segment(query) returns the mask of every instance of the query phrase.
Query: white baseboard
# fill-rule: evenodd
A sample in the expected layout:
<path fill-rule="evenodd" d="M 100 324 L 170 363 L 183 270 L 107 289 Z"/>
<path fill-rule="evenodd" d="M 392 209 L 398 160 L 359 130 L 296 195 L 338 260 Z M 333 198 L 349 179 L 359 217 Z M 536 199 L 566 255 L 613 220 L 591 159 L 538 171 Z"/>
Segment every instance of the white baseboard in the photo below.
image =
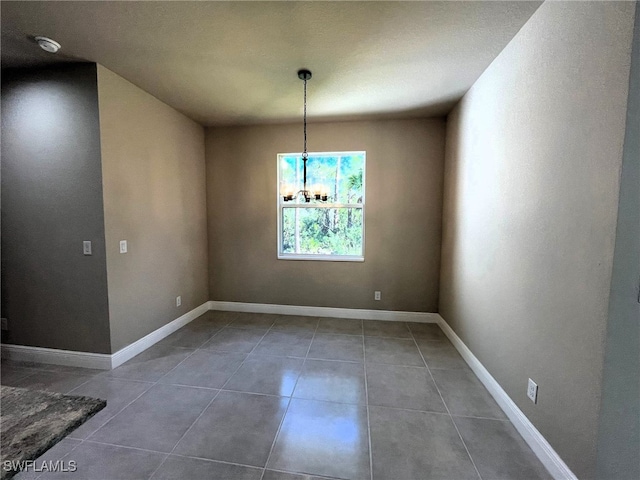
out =
<path fill-rule="evenodd" d="M 110 368 L 115 368 L 147 349 L 195 319 L 209 310 L 207 301 L 205 303 L 181 316 L 122 349 L 111 355 L 111 363 Z"/>
<path fill-rule="evenodd" d="M 482 382 L 534 453 L 556 480 L 578 480 L 575 475 L 543 436 L 535 427 L 502 388 L 499 384 L 441 316 L 438 314 L 438 323 L 446 335 L 478 378 Z"/>
<path fill-rule="evenodd" d="M 30 362 L 97 369 L 105 369 L 107 370 L 111 368 L 111 355 L 107 354 L 103 354 L 36 347 L 7 344 L 1 344 L 1 350 L 2 358 L 22 362 Z"/>
<path fill-rule="evenodd" d="M 181 316 L 113 354 L 102 354 L 36 347 L 6 344 L 1 345 L 2 358 L 20 361 L 108 370 L 113 369 L 142 352 L 201 315 L 208 311 L 208 302 L 205 303 Z"/>
<path fill-rule="evenodd" d="M 397 321 L 404 321 L 424 323 L 438 323 L 440 316 L 435 313 L 356 309 L 325 307 L 300 306 L 269 304 L 246 303 L 238 302 L 214 301 L 209 301 L 209 309 L 213 310 L 243 312 L 275 314 L 343 318 L 374 320 Z"/>
<path fill-rule="evenodd" d="M 142 352 L 209 310 L 263 313 L 344 318 L 432 323 L 438 322 L 439 315 L 434 313 L 331 308 L 327 307 L 318 307 L 209 301 L 154 331 L 111 355 L 37 347 L 6 344 L 2 344 L 1 348 L 2 358 L 20 361 L 109 370 L 115 368 Z"/>

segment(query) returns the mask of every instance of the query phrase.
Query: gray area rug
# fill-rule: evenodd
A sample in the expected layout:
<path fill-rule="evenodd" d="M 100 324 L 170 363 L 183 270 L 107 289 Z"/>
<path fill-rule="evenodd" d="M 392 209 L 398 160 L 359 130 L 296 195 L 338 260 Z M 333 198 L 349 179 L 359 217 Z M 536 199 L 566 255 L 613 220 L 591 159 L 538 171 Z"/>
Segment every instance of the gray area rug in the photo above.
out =
<path fill-rule="evenodd" d="M 34 460 L 97 412 L 106 406 L 106 401 L 87 397 L 67 395 L 49 392 L 4 386 L 0 386 L 0 465 L 4 467 L 6 461 L 19 462 Z M 1 469 L 0 479 L 7 479 L 16 474 L 15 470 Z"/>

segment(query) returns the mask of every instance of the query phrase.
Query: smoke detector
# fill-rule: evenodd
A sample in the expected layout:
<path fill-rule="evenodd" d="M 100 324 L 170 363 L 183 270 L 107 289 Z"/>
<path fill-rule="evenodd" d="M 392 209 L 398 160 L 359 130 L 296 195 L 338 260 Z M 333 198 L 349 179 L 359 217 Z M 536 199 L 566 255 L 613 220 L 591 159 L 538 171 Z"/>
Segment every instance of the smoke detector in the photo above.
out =
<path fill-rule="evenodd" d="M 52 53 L 56 53 L 61 47 L 59 43 L 47 37 L 41 36 L 35 36 L 35 40 L 42 49 L 48 52 Z"/>

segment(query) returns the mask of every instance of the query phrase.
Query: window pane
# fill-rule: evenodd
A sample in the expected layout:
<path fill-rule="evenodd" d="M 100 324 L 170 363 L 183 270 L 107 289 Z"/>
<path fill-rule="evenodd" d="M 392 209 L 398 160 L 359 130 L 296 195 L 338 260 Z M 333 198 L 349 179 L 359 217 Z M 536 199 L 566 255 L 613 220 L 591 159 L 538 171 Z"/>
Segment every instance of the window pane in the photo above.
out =
<path fill-rule="evenodd" d="M 285 190 L 290 189 L 297 191 L 301 188 L 297 183 L 303 178 L 302 169 L 302 162 L 300 156 L 280 156 L 280 189 L 281 195 Z"/>
<path fill-rule="evenodd" d="M 344 203 L 363 203 L 363 187 L 364 153 L 358 153 L 310 155 L 307 164 L 307 188 L 313 192 L 321 190 L 327 193 L 329 202 Z M 280 159 L 280 189 L 282 194 L 287 190 L 298 191 L 303 188 L 303 163 L 300 156 L 290 155 L 282 155 Z"/>
<path fill-rule="evenodd" d="M 344 255 L 354 255 L 359 256 L 363 255 L 362 246 L 362 209 L 358 208 L 288 208 L 284 207 L 282 211 L 282 253 L 299 254 Z"/>

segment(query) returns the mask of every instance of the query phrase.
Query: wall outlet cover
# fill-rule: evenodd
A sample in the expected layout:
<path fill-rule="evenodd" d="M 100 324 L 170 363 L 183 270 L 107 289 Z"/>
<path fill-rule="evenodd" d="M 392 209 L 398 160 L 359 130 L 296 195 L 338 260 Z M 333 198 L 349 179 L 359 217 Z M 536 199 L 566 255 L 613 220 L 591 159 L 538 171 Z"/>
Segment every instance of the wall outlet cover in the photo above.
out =
<path fill-rule="evenodd" d="M 127 241 L 125 240 L 121 240 L 119 244 L 119 251 L 122 255 L 122 253 L 127 253 L 128 249 Z"/>
<path fill-rule="evenodd" d="M 374 300 L 378 301 L 381 300 L 381 292 L 379 291 L 375 291 L 374 294 Z"/>
<path fill-rule="evenodd" d="M 177 296 L 176 299 L 176 307 L 180 307 L 181 305 L 181 296 Z"/>
<path fill-rule="evenodd" d="M 83 254 L 86 255 L 92 255 L 92 245 L 91 241 L 83 241 Z"/>

